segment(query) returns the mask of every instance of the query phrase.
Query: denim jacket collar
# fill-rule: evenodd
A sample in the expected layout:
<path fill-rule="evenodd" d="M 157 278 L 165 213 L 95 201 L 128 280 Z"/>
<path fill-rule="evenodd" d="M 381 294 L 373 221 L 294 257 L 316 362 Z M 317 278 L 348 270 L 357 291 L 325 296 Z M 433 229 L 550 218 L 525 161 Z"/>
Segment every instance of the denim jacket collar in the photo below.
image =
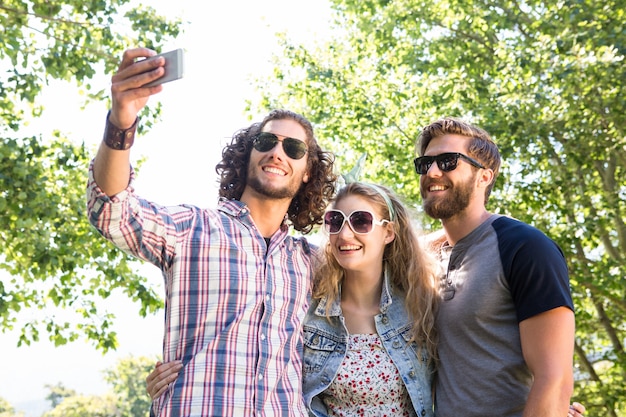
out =
<path fill-rule="evenodd" d="M 392 302 L 391 287 L 387 269 L 385 266 L 384 271 L 383 285 L 381 293 L 380 308 L 381 313 L 385 313 L 387 309 Z M 329 317 L 338 316 L 342 316 L 341 303 L 341 286 L 340 288 L 338 297 L 334 301 L 329 311 Z M 327 297 L 323 297 L 320 301 L 315 311 L 315 315 L 323 317 L 326 316 L 326 306 L 328 302 Z"/>

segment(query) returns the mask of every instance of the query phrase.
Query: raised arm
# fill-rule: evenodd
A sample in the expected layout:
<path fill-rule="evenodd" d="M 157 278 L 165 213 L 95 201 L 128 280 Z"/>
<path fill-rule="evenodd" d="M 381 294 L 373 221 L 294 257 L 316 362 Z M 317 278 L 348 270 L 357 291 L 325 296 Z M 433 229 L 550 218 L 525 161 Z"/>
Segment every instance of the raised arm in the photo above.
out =
<path fill-rule="evenodd" d="M 138 114 L 145 105 L 152 94 L 156 94 L 162 90 L 162 86 L 140 87 L 164 75 L 164 66 L 165 62 L 163 58 L 147 61 L 141 59 L 156 55 L 155 51 L 145 48 L 136 48 L 124 51 L 122 61 L 117 72 L 112 78 L 111 92 L 112 96 L 112 108 L 107 117 L 104 139 L 100 146 L 94 162 L 94 179 L 103 192 L 110 196 L 117 194 L 128 186 L 130 174 L 130 147 L 134 138 Z"/>

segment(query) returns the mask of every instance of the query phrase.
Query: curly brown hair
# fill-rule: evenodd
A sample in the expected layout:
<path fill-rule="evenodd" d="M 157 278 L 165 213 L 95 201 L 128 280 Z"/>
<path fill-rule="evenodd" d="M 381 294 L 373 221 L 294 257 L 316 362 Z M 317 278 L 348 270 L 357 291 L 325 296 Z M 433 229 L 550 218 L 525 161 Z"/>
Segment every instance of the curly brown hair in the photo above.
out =
<path fill-rule="evenodd" d="M 295 230 L 305 234 L 309 233 L 315 225 L 322 223 L 322 218 L 325 210 L 335 193 L 335 186 L 336 176 L 333 171 L 334 155 L 321 149 L 315 137 L 311 123 L 304 116 L 289 110 L 277 109 L 272 111 L 260 122 L 254 123 L 248 127 L 241 129 L 234 134 L 231 143 L 222 150 L 222 160 L 216 166 L 216 171 L 220 177 L 219 197 L 228 199 L 240 200 L 247 183 L 248 166 L 255 136 L 262 131 L 263 127 L 272 120 L 293 120 L 302 126 L 306 133 L 306 142 L 308 147 L 307 168 L 310 180 L 302 185 L 292 200 L 287 213 L 288 218 Z"/>

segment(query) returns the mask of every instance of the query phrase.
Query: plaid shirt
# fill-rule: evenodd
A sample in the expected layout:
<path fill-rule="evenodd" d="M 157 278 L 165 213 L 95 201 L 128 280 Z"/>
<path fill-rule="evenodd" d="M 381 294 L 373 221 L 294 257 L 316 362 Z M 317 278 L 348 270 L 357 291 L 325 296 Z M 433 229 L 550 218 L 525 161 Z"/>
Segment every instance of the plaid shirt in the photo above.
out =
<path fill-rule="evenodd" d="M 159 206 L 135 196 L 133 188 L 134 171 L 128 188 L 110 199 L 95 184 L 92 165 L 89 175 L 88 194 L 89 219 L 101 234 L 125 252 L 154 264 L 162 270 L 165 282 L 165 325 L 163 361 L 182 359 L 184 367 L 175 383 L 153 405 L 157 416 L 306 416 L 302 395 L 302 322 L 307 311 L 312 263 L 311 249 L 305 239 L 289 236 L 286 223 L 272 238 L 268 247 L 255 225 L 246 206 L 238 201 L 220 201 L 217 209 L 203 209 L 186 205 L 171 207 Z"/>

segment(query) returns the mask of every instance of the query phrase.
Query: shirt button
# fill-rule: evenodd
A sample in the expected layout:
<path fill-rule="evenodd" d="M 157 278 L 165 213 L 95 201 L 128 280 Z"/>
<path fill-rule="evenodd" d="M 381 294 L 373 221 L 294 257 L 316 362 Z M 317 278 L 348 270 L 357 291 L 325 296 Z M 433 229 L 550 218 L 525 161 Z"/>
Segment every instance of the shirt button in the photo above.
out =
<path fill-rule="evenodd" d="M 258 378 L 259 380 L 263 380 L 263 375 L 259 375 Z"/>
<path fill-rule="evenodd" d="M 400 347 L 401 346 L 399 341 L 395 340 L 394 341 L 392 345 L 394 349 L 395 347 L 396 349 Z"/>
<path fill-rule="evenodd" d="M 381 320 L 383 324 L 388 324 L 389 320 L 387 316 L 383 316 L 382 320 Z"/>
<path fill-rule="evenodd" d="M 266 336 L 263 334 L 262 333 L 260 338 L 263 342 L 264 341 L 266 340 Z"/>
<path fill-rule="evenodd" d="M 410 371 L 408 375 L 409 375 L 409 377 L 413 378 L 415 377 L 415 373 L 412 369 L 412 371 Z"/>

